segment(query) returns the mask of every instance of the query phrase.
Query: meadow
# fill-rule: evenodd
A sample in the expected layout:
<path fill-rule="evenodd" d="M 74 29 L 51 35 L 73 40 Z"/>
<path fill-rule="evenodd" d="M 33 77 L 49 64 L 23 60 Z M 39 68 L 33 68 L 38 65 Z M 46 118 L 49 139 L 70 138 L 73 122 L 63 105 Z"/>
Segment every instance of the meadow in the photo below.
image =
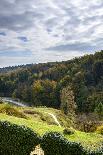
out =
<path fill-rule="evenodd" d="M 0 120 L 3 121 L 8 121 L 14 124 L 27 126 L 28 127 L 32 129 L 40 135 L 42 136 L 45 132 L 52 131 L 61 132 L 59 133 L 63 134 L 63 131 L 66 127 L 70 128 L 74 130 L 74 134 L 70 135 L 64 135 L 68 140 L 81 143 L 83 147 L 88 149 L 95 150 L 101 146 L 103 141 L 103 137 L 101 134 L 93 133 L 87 133 L 76 130 L 71 127 L 71 120 L 60 111 L 56 109 L 43 107 L 31 108 L 23 108 L 19 107 L 11 106 L 7 104 L 0 104 Z M 55 122 L 55 119 L 49 114 L 52 113 L 57 119 L 61 126 L 58 126 L 57 122 Z"/>

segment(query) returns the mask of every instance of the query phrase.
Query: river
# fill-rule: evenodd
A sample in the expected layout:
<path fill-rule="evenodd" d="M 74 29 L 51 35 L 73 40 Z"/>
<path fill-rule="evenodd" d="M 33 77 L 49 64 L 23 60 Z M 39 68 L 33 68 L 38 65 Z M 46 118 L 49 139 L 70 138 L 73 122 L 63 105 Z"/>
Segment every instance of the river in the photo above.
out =
<path fill-rule="evenodd" d="M 4 97 L 1 99 L 5 102 L 7 102 L 14 105 L 22 107 L 28 107 L 30 105 L 27 105 L 19 101 L 15 101 L 15 100 L 11 98 Z"/>

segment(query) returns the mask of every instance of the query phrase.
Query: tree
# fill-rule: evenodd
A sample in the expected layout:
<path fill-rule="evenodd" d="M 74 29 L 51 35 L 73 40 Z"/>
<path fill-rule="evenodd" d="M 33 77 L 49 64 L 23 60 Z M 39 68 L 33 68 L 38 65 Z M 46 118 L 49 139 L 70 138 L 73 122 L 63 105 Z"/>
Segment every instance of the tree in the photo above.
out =
<path fill-rule="evenodd" d="M 99 116 L 100 120 L 101 119 L 103 118 L 103 103 L 100 102 L 95 109 L 95 111 Z"/>
<path fill-rule="evenodd" d="M 55 81 L 45 80 L 38 80 L 34 82 L 33 87 L 33 101 L 34 105 L 44 106 L 58 108 L 58 101 L 56 95 L 56 83 Z"/>
<path fill-rule="evenodd" d="M 70 86 L 66 86 L 68 87 L 63 88 L 61 92 L 61 97 L 60 95 L 61 99 L 61 108 L 66 115 L 70 113 L 73 114 L 75 113 L 76 108 L 76 104 L 74 100 L 74 95 L 72 90 Z"/>

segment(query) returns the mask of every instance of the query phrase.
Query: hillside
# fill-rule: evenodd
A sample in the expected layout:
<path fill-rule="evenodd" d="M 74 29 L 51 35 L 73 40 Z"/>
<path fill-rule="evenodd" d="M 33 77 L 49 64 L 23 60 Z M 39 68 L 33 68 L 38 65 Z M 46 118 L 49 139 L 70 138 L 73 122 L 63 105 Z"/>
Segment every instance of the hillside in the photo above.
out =
<path fill-rule="evenodd" d="M 51 108 L 23 108 L 19 107 L 11 106 L 7 104 L 1 104 L 0 107 L 0 120 L 5 121 L 5 120 L 15 124 L 22 125 L 24 125 L 32 129 L 36 132 L 42 135 L 46 132 L 49 131 L 54 131 L 59 132 L 62 134 L 63 134 L 63 130 L 68 126 L 68 129 L 71 125 L 71 122 L 69 118 L 62 113 L 61 111 Z M 100 135 L 96 133 L 87 133 L 78 131 L 72 128 L 70 129 L 74 131 L 74 134 L 68 135 L 64 135 L 65 137 L 71 141 L 80 142 L 87 150 L 87 148 L 92 150 L 96 150 L 98 148 L 102 145 L 103 139 L 102 135 Z M 58 125 L 50 114 L 51 113 L 56 117 L 59 122 L 61 126 L 58 126 Z"/>
<path fill-rule="evenodd" d="M 62 105 L 62 90 L 66 92 L 67 87 L 69 86 L 69 92 L 72 91 L 72 96 L 74 96 L 74 101 L 76 104 L 76 112 L 80 112 L 87 113 L 93 112 L 100 107 L 100 104 L 103 104 L 103 51 L 99 51 L 101 52 L 97 52 L 93 55 L 88 55 L 63 62 L 48 63 L 42 64 L 35 64 L 13 67 L 11 67 L 0 69 L 0 96 L 4 96 L 9 97 L 18 98 L 23 101 L 27 102 L 34 106 L 44 106 L 56 108 L 60 108 L 65 106 L 66 105 Z M 64 109 L 68 109 L 67 107 Z"/>

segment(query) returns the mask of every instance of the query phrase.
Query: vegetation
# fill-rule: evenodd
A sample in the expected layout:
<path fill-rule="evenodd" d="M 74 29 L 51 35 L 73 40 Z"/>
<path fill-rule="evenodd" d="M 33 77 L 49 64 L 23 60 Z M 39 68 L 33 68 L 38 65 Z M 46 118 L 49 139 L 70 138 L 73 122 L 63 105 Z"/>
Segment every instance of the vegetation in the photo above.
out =
<path fill-rule="evenodd" d="M 71 120 L 65 115 L 61 113 L 61 111 L 51 108 L 22 108 L 18 107 L 17 110 L 21 113 L 26 115 L 27 119 L 21 117 L 21 118 L 15 115 L 16 116 L 11 116 L 7 114 L 1 113 L 0 114 L 0 120 L 3 121 L 8 121 L 12 123 L 13 124 L 22 125 L 28 127 L 38 134 L 42 136 L 43 135 L 47 132 L 58 132 L 65 136 L 65 138 L 72 142 L 81 143 L 82 146 L 87 150 L 96 150 L 101 146 L 103 141 L 103 137 L 101 134 L 95 133 L 87 133 L 76 130 L 73 129 L 74 134 L 63 134 L 64 129 L 66 128 L 69 123 L 68 129 L 69 128 L 70 128 L 72 124 Z M 55 122 L 55 120 L 47 113 L 52 113 L 55 115 L 62 126 L 60 128 Z M 2 105 L 0 105 L 0 106 L 4 106 Z"/>
<path fill-rule="evenodd" d="M 11 116 L 15 116 L 19 118 L 23 118 L 27 119 L 27 117 L 24 113 L 20 112 L 17 108 L 12 106 L 8 104 L 3 104 L 1 105 L 0 106 L 0 113 L 6 114 Z"/>
<path fill-rule="evenodd" d="M 33 149 L 34 147 L 40 143 L 40 139 L 39 136 L 30 129 L 24 126 L 20 126 L 6 122 L 0 122 L 0 154 L 7 155 L 30 155 L 30 153 Z"/>
<path fill-rule="evenodd" d="M 41 144 L 41 146 L 43 149 L 45 153 L 45 155 L 69 155 L 67 154 L 74 155 L 84 155 L 84 151 L 82 146 L 78 143 L 74 142 L 70 142 L 66 139 L 59 133 L 55 132 L 51 132 L 47 133 L 43 136 Z"/>
<path fill-rule="evenodd" d="M 67 116 L 69 113 L 73 114 L 75 112 L 76 106 L 74 99 L 74 97 L 73 92 L 69 86 L 64 88 L 63 88 L 61 92 L 61 109 Z"/>
<path fill-rule="evenodd" d="M 6 96 L 10 97 L 19 98 L 19 99 L 29 103 L 34 106 L 38 106 L 42 105 L 44 106 L 51 107 L 60 108 L 62 104 L 61 92 L 65 92 L 66 87 L 70 87 L 72 94 L 73 97 L 76 104 L 76 109 L 74 108 L 78 114 L 78 112 L 82 112 L 87 113 L 98 111 L 98 105 L 102 104 L 103 106 L 103 51 L 99 51 L 101 52 L 97 52 L 93 55 L 87 55 L 79 58 L 75 58 L 75 59 L 63 62 L 50 63 L 42 64 L 34 64 L 23 66 L 22 66 L 0 69 L 0 96 Z M 68 110 L 71 111 L 71 109 Z"/>
<path fill-rule="evenodd" d="M 103 80 L 103 50 L 94 54 L 95 55 L 86 55 L 82 57 L 67 61 L 63 62 L 59 62 L 40 64 L 35 64 L 4 68 L 0 70 L 0 97 L 11 97 L 23 101 L 33 107 L 29 108 L 15 107 L 7 104 L 3 104 L 2 98 L 0 98 L 0 120 L 4 121 L 8 121 L 12 124 L 9 125 L 13 128 L 13 124 L 24 125 L 39 134 L 43 137 L 41 145 L 45 151 L 47 155 L 48 155 L 48 149 L 50 149 L 52 155 L 56 152 L 60 155 L 68 155 L 67 151 L 68 152 L 75 153 L 74 155 L 79 155 L 80 153 L 88 155 L 102 155 L 103 143 Z M 51 114 L 55 115 L 61 126 L 60 127 Z M 75 152 L 69 150 L 70 144 Z M 52 149 L 52 145 L 56 145 L 55 150 Z M 50 148 L 49 148 L 48 144 L 50 144 Z M 49 132 L 46 134 L 47 130 Z M 84 148 L 86 151 L 85 153 Z"/>
<path fill-rule="evenodd" d="M 63 130 L 63 134 L 66 135 L 70 135 L 74 134 L 75 130 L 71 128 L 66 128 Z"/>
<path fill-rule="evenodd" d="M 98 126 L 96 132 L 103 135 L 103 124 L 102 126 Z"/>

